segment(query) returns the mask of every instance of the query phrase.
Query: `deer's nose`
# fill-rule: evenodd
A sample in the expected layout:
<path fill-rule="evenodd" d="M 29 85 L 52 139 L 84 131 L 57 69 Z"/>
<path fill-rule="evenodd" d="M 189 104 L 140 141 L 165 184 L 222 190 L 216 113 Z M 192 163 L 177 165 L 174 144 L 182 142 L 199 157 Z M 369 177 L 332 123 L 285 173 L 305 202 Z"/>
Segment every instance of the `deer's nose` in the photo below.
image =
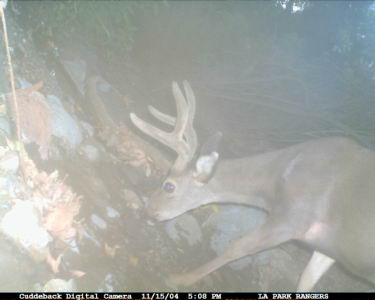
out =
<path fill-rule="evenodd" d="M 156 211 L 153 207 L 149 205 L 146 209 L 147 215 L 152 218 L 158 221 L 162 220 L 162 217 L 160 212 Z"/>
<path fill-rule="evenodd" d="M 163 221 L 168 220 L 170 219 L 169 215 L 160 211 L 156 211 L 156 210 L 149 207 L 147 208 L 147 212 L 149 216 L 157 221 Z"/>
<path fill-rule="evenodd" d="M 165 216 L 166 215 L 160 212 L 153 212 L 151 216 L 158 221 L 164 221 L 169 219 L 169 218 Z"/>

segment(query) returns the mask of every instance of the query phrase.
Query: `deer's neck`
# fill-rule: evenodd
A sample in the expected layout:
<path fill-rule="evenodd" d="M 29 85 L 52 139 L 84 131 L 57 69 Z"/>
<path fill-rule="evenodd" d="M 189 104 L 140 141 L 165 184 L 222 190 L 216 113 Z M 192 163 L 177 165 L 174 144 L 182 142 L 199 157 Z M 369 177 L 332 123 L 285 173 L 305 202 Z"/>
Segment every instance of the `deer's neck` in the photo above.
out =
<path fill-rule="evenodd" d="M 275 182 L 279 175 L 286 167 L 282 164 L 278 164 L 277 161 L 281 161 L 280 156 L 285 155 L 285 151 L 275 151 L 247 158 L 224 161 L 219 164 L 215 174 L 207 186 L 214 196 L 210 202 L 229 203 L 243 204 L 257 207 L 269 211 L 271 207 L 269 201 L 274 198 L 275 190 Z"/>

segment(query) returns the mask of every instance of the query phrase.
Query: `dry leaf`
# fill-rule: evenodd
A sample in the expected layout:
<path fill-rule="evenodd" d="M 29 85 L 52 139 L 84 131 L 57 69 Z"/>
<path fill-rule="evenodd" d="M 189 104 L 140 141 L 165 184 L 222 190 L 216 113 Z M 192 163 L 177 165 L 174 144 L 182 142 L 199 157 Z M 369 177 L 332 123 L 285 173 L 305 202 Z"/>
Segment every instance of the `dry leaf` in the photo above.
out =
<path fill-rule="evenodd" d="M 130 264 L 130 265 L 135 266 L 137 266 L 139 262 L 139 258 L 135 256 L 129 256 L 128 261 Z"/>
<path fill-rule="evenodd" d="M 26 137 L 26 142 L 35 142 L 39 147 L 39 151 L 43 159 L 48 158 L 48 154 L 52 132 L 52 113 L 48 104 L 46 103 L 45 98 L 38 90 L 44 85 L 42 81 L 32 86 L 23 89 L 19 89 L 16 91 L 17 97 L 18 109 L 19 115 L 20 127 L 22 135 Z M 8 103 L 11 102 L 11 94 L 7 94 Z"/>
<path fill-rule="evenodd" d="M 117 245 L 116 245 L 112 247 L 110 246 L 109 246 L 106 242 L 104 246 L 105 252 L 108 256 L 109 256 L 113 258 L 116 254 L 117 249 L 121 248 Z"/>
<path fill-rule="evenodd" d="M 78 270 L 71 270 L 70 273 L 71 274 L 75 277 L 78 278 L 82 277 L 87 274 L 86 273 L 86 272 Z"/>
<path fill-rule="evenodd" d="M 74 217 L 78 214 L 80 206 L 79 201 L 74 201 L 72 202 L 62 202 L 50 208 L 50 211 L 46 214 L 44 223 L 43 227 L 47 230 L 54 236 L 62 240 L 66 240 L 76 237 L 77 230 L 73 227 L 74 223 Z"/>
<path fill-rule="evenodd" d="M 209 209 L 216 213 L 220 211 L 220 206 L 213 204 L 209 204 L 211 205 L 206 205 L 201 208 L 208 209 Z"/>
<path fill-rule="evenodd" d="M 48 250 L 46 256 L 46 261 L 47 263 L 51 268 L 54 273 L 58 273 L 59 271 L 59 267 L 61 263 L 62 258 L 62 254 L 59 255 L 57 259 L 54 259 Z"/>

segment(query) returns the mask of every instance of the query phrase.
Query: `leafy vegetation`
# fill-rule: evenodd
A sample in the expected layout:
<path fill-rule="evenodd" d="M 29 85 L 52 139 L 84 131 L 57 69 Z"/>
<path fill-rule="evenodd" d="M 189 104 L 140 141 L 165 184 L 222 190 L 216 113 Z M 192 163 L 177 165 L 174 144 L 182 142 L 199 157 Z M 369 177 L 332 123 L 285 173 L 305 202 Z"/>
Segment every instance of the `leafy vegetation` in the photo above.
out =
<path fill-rule="evenodd" d="M 48 1 L 35 1 L 23 2 L 21 9 L 26 11 L 25 15 L 27 16 L 30 27 L 43 34 L 53 35 L 53 37 L 64 40 L 69 40 L 73 36 L 83 37 L 100 49 L 106 58 L 110 59 L 115 56 L 126 54 L 132 47 L 136 30 L 135 19 L 138 12 L 145 10 L 152 10 L 156 15 L 161 6 L 166 6 L 165 2 L 155 1 L 92 1 L 84 0 L 80 1 L 70 0 L 63 1 L 59 0 L 50 0 Z"/>

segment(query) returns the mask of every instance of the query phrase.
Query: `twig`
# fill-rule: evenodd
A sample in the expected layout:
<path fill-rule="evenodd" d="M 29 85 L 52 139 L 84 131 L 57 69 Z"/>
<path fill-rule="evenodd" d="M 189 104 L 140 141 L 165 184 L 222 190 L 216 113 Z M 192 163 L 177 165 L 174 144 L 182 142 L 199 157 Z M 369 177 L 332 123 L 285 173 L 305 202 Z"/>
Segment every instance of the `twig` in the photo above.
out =
<path fill-rule="evenodd" d="M 21 141 L 21 134 L 20 129 L 19 114 L 17 98 L 15 88 L 15 84 L 13 68 L 9 49 L 9 44 L 7 30 L 3 7 L 0 7 L 0 13 L 2 22 L 4 38 L 5 45 L 8 65 L 9 69 L 10 81 L 12 93 L 12 100 L 11 102 L 13 118 L 14 118 L 15 128 L 16 137 L 17 141 Z"/>

